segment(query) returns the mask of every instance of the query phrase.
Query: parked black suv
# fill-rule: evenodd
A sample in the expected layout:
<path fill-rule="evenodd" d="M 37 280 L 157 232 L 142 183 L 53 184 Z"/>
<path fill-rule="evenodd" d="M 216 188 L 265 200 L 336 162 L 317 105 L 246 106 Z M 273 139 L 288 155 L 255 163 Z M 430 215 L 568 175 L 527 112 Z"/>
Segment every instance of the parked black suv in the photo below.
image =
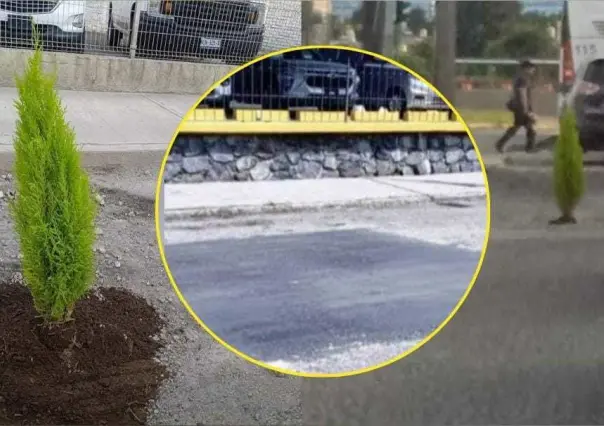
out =
<path fill-rule="evenodd" d="M 210 105 L 222 104 L 227 96 L 230 103 L 253 105 L 267 109 L 284 109 L 307 108 L 322 110 L 342 110 L 347 107 L 352 108 L 357 99 L 357 89 L 359 81 L 356 71 L 346 64 L 328 61 L 323 55 L 323 50 L 310 49 L 293 51 L 277 55 L 255 63 L 238 72 L 223 86 L 229 86 L 228 90 L 221 89 L 213 92 L 203 104 Z M 223 95 L 229 91 L 230 95 Z"/>
<path fill-rule="evenodd" d="M 447 105 L 438 94 L 431 89 L 427 84 L 401 68 L 367 54 L 341 49 L 330 49 L 327 54 L 335 61 L 348 64 L 355 68 L 360 78 L 358 104 L 363 106 L 367 110 L 377 110 L 385 108 L 391 111 L 397 111 L 409 109 L 415 110 L 430 109 L 448 109 Z"/>
<path fill-rule="evenodd" d="M 155 2 L 143 2 L 137 39 L 137 52 L 142 56 L 158 56 L 176 58 L 187 56 L 221 59 L 228 63 L 244 63 L 258 56 L 263 40 L 267 8 L 265 0 L 159 0 Z M 117 47 L 123 37 L 131 37 L 134 24 L 134 1 L 118 0 L 111 3 L 109 17 L 108 40 L 109 44 Z"/>

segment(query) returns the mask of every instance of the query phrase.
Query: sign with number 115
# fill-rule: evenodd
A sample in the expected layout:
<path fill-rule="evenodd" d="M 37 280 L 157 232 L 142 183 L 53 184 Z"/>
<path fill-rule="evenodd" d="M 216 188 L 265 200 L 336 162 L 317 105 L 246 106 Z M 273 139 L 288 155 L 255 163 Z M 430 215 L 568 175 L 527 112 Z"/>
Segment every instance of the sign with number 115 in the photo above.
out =
<path fill-rule="evenodd" d="M 595 43 L 591 43 L 587 44 L 577 44 L 575 47 L 575 52 L 578 57 L 582 57 L 593 56 L 597 54 L 597 47 Z"/>

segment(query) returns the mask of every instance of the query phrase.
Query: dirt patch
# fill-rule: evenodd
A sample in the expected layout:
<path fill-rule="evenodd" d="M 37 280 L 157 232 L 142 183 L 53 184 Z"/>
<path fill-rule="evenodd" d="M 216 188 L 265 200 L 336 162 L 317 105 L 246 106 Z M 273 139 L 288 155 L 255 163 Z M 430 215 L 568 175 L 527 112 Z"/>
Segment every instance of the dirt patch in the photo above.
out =
<path fill-rule="evenodd" d="M 160 345 L 156 336 L 162 326 L 161 320 L 154 309 L 143 299 L 124 289 L 112 288 L 99 288 L 78 303 L 75 310 L 75 320 L 62 326 L 45 327 L 36 315 L 29 292 L 24 286 L 6 283 L 1 286 L 0 301 L 0 424 L 143 424 L 146 419 L 148 402 L 154 398 L 159 385 L 165 375 L 165 368 L 154 359 Z"/>
<path fill-rule="evenodd" d="M 113 207 L 109 213 L 115 216 L 123 216 L 124 210 L 126 210 L 128 216 L 139 216 L 154 217 L 154 200 L 150 200 L 143 197 L 138 197 L 131 194 L 127 194 L 123 191 L 113 188 L 107 188 L 97 187 L 95 188 L 100 197 L 102 205 L 105 209 Z"/>

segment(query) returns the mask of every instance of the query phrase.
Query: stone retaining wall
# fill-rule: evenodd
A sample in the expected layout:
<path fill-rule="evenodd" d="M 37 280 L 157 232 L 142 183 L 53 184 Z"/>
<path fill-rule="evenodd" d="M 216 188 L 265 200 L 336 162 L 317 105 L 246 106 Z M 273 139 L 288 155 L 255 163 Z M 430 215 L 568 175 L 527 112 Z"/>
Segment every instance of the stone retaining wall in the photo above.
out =
<path fill-rule="evenodd" d="M 179 135 L 172 149 L 165 170 L 164 181 L 169 183 L 216 181 L 286 179 L 308 179 L 321 178 L 427 174 L 461 172 L 480 172 L 481 168 L 474 148 L 467 134 L 443 135 L 360 135 L 343 134 L 339 135 L 265 135 L 251 136 L 241 135 L 209 136 Z"/>

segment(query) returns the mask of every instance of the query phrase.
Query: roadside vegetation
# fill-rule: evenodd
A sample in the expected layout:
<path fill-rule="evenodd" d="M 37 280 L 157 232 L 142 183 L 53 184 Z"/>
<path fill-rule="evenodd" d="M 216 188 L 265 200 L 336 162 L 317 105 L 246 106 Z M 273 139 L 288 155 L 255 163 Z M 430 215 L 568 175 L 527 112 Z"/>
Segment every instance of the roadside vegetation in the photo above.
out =
<path fill-rule="evenodd" d="M 583 152 L 576 127 L 576 122 L 574 114 L 571 110 L 567 109 L 562 115 L 560 125 L 560 133 L 554 148 L 554 192 L 558 207 L 561 213 L 560 217 L 550 222 L 552 224 L 565 224 L 576 223 L 575 211 L 585 191 L 585 174 L 583 164 Z"/>
<path fill-rule="evenodd" d="M 15 158 L 14 169 L 17 196 L 11 207 L 16 230 L 19 238 L 24 280 L 31 293 L 36 310 L 48 322 L 63 322 L 71 319 L 74 305 L 88 291 L 95 277 L 94 252 L 96 206 L 87 175 L 81 164 L 75 133 L 65 119 L 65 112 L 55 86 L 55 76 L 44 72 L 40 42 L 36 42 L 35 50 L 28 62 L 25 72 L 16 78 L 18 98 L 15 104 L 18 114 L 18 119 L 14 139 Z"/>

